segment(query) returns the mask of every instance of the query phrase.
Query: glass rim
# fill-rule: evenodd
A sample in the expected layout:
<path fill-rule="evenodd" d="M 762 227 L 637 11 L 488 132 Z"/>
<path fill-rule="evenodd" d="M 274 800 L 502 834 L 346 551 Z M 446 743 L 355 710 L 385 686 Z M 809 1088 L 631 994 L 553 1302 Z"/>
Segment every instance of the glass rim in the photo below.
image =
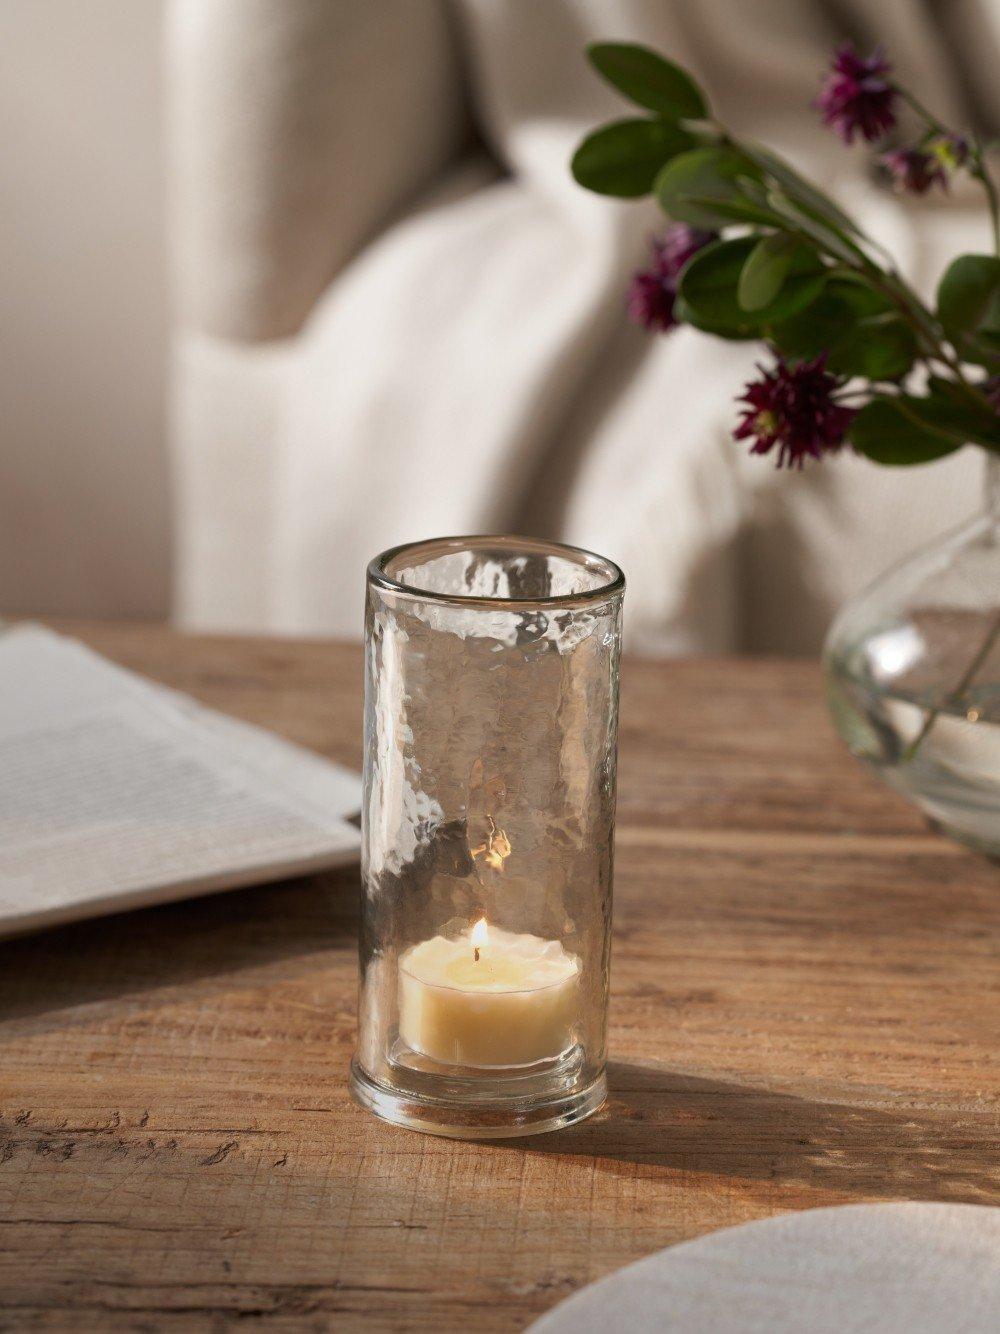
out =
<path fill-rule="evenodd" d="M 370 562 L 367 568 L 368 582 L 379 589 L 430 603 L 488 609 L 545 608 L 577 607 L 581 605 L 606 602 L 623 595 L 626 583 L 624 573 L 615 562 L 587 549 L 544 539 L 502 534 L 475 534 L 433 538 L 403 543 L 383 551 Z M 574 593 L 516 597 L 444 593 L 421 588 L 387 574 L 386 567 L 403 553 L 442 554 L 487 548 L 507 550 L 526 555 L 556 555 L 579 567 L 600 575 L 604 581 L 593 588 Z"/>

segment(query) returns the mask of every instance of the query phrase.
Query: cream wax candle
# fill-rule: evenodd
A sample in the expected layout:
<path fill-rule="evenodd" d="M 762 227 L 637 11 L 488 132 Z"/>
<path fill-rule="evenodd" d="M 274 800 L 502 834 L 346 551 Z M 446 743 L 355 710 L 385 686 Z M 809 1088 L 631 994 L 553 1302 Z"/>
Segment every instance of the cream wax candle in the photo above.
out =
<path fill-rule="evenodd" d="M 580 961 L 558 942 L 488 926 L 484 919 L 455 939 L 437 935 L 407 950 L 399 960 L 399 1030 L 402 1040 L 412 1049 L 443 1063 L 481 1068 L 522 1066 L 558 1056 L 573 1043 L 573 1028 L 579 1013 Z"/>

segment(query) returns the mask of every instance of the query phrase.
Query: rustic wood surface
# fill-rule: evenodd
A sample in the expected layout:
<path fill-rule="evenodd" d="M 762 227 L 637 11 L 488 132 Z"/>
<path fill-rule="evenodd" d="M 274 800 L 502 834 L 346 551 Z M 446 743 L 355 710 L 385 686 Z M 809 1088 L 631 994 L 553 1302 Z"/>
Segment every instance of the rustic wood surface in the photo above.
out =
<path fill-rule="evenodd" d="M 863 1200 L 926 1199 L 1000 1204 L 1000 869 L 942 839 L 844 753 L 826 721 L 817 668 L 806 663 L 767 661 L 628 662 L 624 671 L 609 1103 L 599 1119 L 548 1137 L 477 1145 L 430 1138 L 382 1124 L 350 1103 L 345 1078 L 354 1035 L 356 874 L 327 875 L 72 926 L 0 946 L 0 1328 L 213 1330 L 255 1322 L 273 1330 L 516 1330 L 579 1286 L 670 1243 L 775 1212 Z M 116 660 L 351 765 L 360 760 L 360 653 L 355 647 L 181 636 L 149 626 L 83 626 L 83 637 Z"/>

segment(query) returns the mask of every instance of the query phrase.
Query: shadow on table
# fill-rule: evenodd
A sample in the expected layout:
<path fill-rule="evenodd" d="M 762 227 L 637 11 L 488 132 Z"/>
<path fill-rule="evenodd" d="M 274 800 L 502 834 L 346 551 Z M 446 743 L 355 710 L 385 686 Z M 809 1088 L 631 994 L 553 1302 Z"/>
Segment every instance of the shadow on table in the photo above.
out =
<path fill-rule="evenodd" d="M 347 943 L 357 937 L 357 867 L 118 914 L 0 942 L 0 1021 L 47 1012 L 219 977 Z"/>
<path fill-rule="evenodd" d="M 890 1112 L 854 1105 L 814 1101 L 759 1088 L 694 1077 L 655 1067 L 610 1063 L 608 1105 L 596 1118 L 565 1130 L 516 1142 L 527 1151 L 586 1156 L 727 1178 L 755 1179 L 843 1191 L 870 1199 L 916 1199 L 1000 1204 L 1000 1164 L 985 1169 L 983 1159 L 996 1164 L 997 1119 L 945 1111 Z"/>

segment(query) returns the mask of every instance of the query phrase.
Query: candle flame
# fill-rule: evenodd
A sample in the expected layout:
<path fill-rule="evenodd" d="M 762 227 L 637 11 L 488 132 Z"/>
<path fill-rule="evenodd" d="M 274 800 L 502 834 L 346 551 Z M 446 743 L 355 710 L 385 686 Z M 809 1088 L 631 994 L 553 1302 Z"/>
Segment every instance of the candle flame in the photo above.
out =
<path fill-rule="evenodd" d="M 471 941 L 474 946 L 481 948 L 488 942 L 488 931 L 487 920 L 484 915 L 474 925 L 471 930 Z"/>

